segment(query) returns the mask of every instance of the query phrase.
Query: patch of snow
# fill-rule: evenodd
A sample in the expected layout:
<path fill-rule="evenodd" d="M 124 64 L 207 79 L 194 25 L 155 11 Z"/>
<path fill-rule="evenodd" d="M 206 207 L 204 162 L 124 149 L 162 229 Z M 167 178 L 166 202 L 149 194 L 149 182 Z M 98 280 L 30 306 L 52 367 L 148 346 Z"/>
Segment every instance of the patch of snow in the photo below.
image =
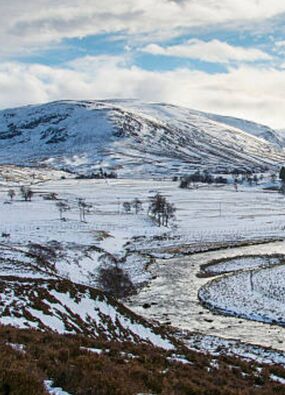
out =
<path fill-rule="evenodd" d="M 285 378 L 277 376 L 278 375 L 272 374 L 271 373 L 270 378 L 271 380 L 279 383 L 285 385 Z"/>
<path fill-rule="evenodd" d="M 8 343 L 5 343 L 13 349 L 13 350 L 23 353 L 25 353 L 25 345 L 17 343 L 6 342 Z"/>
<path fill-rule="evenodd" d="M 49 394 L 54 395 L 71 395 L 71 394 L 65 391 L 61 388 L 57 387 L 53 387 L 53 381 L 51 380 L 45 380 L 44 383 L 45 387 Z"/>
<path fill-rule="evenodd" d="M 241 256 L 243 257 L 238 257 L 207 265 L 204 269 L 205 272 L 209 272 L 213 274 L 220 274 L 224 273 L 257 268 L 280 264 L 281 259 L 280 257 L 260 256 L 254 256 L 256 257 L 251 256 L 247 257 L 248 256 Z"/>

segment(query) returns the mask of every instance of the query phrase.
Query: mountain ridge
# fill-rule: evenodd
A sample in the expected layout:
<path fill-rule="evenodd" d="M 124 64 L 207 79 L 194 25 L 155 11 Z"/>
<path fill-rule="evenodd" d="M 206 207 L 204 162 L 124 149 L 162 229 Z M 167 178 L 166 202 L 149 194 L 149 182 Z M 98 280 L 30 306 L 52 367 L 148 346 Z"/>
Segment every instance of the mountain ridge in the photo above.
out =
<path fill-rule="evenodd" d="M 227 172 L 239 167 L 245 171 L 263 171 L 279 165 L 285 161 L 284 138 L 276 131 L 266 126 L 235 118 L 206 113 L 163 103 L 145 103 L 135 100 L 86 100 L 82 101 L 66 100 L 37 105 L 33 105 L 0 111 L 0 164 L 32 165 L 39 164 L 86 174 L 103 168 L 115 170 L 120 176 L 135 175 L 167 175 L 200 169 L 205 169 L 216 172 Z"/>

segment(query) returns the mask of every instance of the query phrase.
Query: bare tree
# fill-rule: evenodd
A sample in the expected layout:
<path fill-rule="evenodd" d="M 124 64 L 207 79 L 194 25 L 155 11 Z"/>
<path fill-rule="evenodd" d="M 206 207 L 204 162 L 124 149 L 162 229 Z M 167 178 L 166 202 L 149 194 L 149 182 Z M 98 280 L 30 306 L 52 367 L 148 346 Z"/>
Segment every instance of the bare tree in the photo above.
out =
<path fill-rule="evenodd" d="M 9 189 L 8 192 L 8 197 L 9 195 L 11 202 L 14 198 L 16 194 L 15 191 L 16 190 L 10 189 Z"/>
<path fill-rule="evenodd" d="M 173 203 L 166 202 L 164 209 L 164 214 L 163 216 L 164 224 L 167 228 L 168 227 L 169 221 L 170 219 L 174 219 L 175 217 L 175 213 L 176 209 Z"/>
<path fill-rule="evenodd" d="M 22 196 L 25 201 L 31 201 L 33 194 L 34 194 L 30 187 L 26 186 L 22 186 L 20 189 L 21 196 Z"/>
<path fill-rule="evenodd" d="M 155 220 L 159 227 L 160 226 L 168 226 L 169 222 L 169 220 L 175 217 L 175 212 L 176 210 L 174 204 L 169 203 L 165 197 L 158 193 L 153 197 L 152 196 L 150 203 L 148 212 L 151 217 Z"/>
<path fill-rule="evenodd" d="M 135 198 L 132 202 L 132 206 L 135 210 L 136 215 L 137 214 L 144 209 L 142 207 L 142 202 L 137 198 Z"/>
<path fill-rule="evenodd" d="M 162 217 L 165 204 L 166 200 L 165 197 L 164 197 L 158 193 L 151 199 L 151 201 L 149 207 L 149 215 L 153 218 L 154 218 L 158 225 L 159 226 L 163 225 L 162 224 Z"/>
<path fill-rule="evenodd" d="M 57 209 L 58 207 L 60 218 L 60 220 L 63 220 L 64 219 L 63 214 L 64 213 L 68 211 L 69 209 L 70 211 L 70 207 L 66 202 L 62 201 L 58 201 L 56 204 Z"/>
<path fill-rule="evenodd" d="M 123 201 L 123 208 L 126 213 L 130 213 L 131 209 L 131 205 L 130 202 L 125 201 L 124 203 Z"/>
<path fill-rule="evenodd" d="M 78 200 L 79 214 L 81 223 L 82 222 L 86 222 L 86 213 L 90 212 L 92 205 L 91 204 L 86 202 L 85 199 L 81 198 L 79 198 Z"/>

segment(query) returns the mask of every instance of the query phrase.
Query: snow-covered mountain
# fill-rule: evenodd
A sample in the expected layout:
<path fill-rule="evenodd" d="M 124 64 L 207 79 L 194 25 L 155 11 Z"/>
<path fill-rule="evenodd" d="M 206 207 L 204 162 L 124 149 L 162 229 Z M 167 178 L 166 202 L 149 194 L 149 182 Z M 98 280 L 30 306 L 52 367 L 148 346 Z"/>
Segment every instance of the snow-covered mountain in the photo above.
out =
<path fill-rule="evenodd" d="M 278 147 L 285 147 L 285 130 L 282 131 L 276 130 L 264 125 L 258 124 L 254 122 L 237 118 L 227 116 L 223 116 L 214 114 L 207 114 L 208 118 L 223 124 L 235 127 L 255 136 L 263 139 L 270 142 Z"/>
<path fill-rule="evenodd" d="M 101 167 L 114 169 L 122 176 L 127 174 L 133 176 L 173 174 L 194 169 L 208 169 L 212 171 L 228 171 L 235 168 L 262 170 L 275 166 L 285 161 L 284 140 L 273 130 L 264 126 L 241 120 L 194 111 L 186 108 L 158 103 L 144 103 L 133 100 L 110 100 L 106 101 L 63 101 L 0 111 L 0 163 L 10 163 L 22 165 L 46 164 L 58 168 L 64 168 L 79 172 L 90 172 Z"/>

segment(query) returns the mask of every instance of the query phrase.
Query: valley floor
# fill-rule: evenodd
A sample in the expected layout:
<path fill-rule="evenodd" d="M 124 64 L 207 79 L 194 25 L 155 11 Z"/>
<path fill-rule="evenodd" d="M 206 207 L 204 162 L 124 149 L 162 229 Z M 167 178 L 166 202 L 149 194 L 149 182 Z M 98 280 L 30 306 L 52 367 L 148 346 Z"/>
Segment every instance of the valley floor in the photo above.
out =
<path fill-rule="evenodd" d="M 249 309 L 256 305 L 256 300 L 251 301 L 249 294 L 245 293 L 243 287 L 247 285 L 247 281 L 238 282 L 230 289 L 226 281 L 234 280 L 234 275 L 225 277 L 218 275 L 217 283 L 222 285 L 219 290 L 212 289 L 216 299 L 211 300 L 212 294 L 208 297 L 207 290 L 212 288 L 209 277 L 201 275 L 200 267 L 213 260 L 217 261 L 221 259 L 226 261 L 241 255 L 247 261 L 246 257 L 254 255 L 268 255 L 283 254 L 285 247 L 284 241 L 229 249 L 222 249 L 218 251 L 202 253 L 177 258 L 158 260 L 150 269 L 153 279 L 150 284 L 137 295 L 130 298 L 128 305 L 138 313 L 162 323 L 170 324 L 179 329 L 216 337 L 239 340 L 243 342 L 272 348 L 285 352 L 285 328 L 277 325 L 268 325 L 255 321 L 256 318 Z M 217 313 L 214 308 L 210 310 L 199 301 L 198 294 L 203 302 L 206 298 L 212 301 L 213 307 L 222 299 L 225 304 L 228 296 L 233 296 L 229 300 L 248 310 L 248 317 L 254 321 Z M 256 299 L 260 298 L 259 304 L 264 303 L 270 309 L 270 296 L 256 293 Z M 284 281 L 284 276 L 277 275 L 280 281 Z M 238 275 L 246 275 L 248 271 L 242 271 Z M 239 316 L 239 310 L 237 306 L 235 316 Z M 149 304 L 148 308 L 143 307 L 147 303 Z M 263 311 L 259 305 L 261 316 Z M 281 308 L 279 314 L 283 314 Z M 222 282 L 226 282 L 225 287 Z M 272 270 L 276 269 L 273 265 Z M 263 269 L 268 271 L 272 269 Z"/>
<path fill-rule="evenodd" d="M 278 364 L 285 367 L 285 316 L 280 291 L 285 288 L 283 270 L 285 243 L 285 197 L 277 192 L 265 191 L 266 182 L 256 186 L 242 186 L 236 192 L 232 185 L 200 185 L 192 189 L 179 189 L 178 183 L 164 180 L 92 180 L 58 179 L 47 181 L 34 180 L 32 201 L 24 201 L 20 195 L 19 183 L 5 181 L 0 186 L 0 323 L 25 328 L 32 328 L 93 337 L 100 336 L 109 341 L 126 337 L 130 341 L 161 348 L 166 352 L 173 353 L 178 346 L 218 355 L 225 354 L 251 359 L 261 364 Z M 105 297 L 98 289 L 103 288 L 100 275 L 101 269 L 114 263 L 126 273 L 137 292 L 123 301 L 135 314 L 113 300 Z M 149 201 L 158 191 L 176 206 L 176 220 L 167 227 L 158 227 L 147 214 Z M 129 213 L 124 202 L 132 202 L 136 198 L 141 200 L 143 210 L 136 214 L 133 207 Z M 80 217 L 78 198 L 91 204 L 84 221 Z M 65 202 L 69 207 L 61 220 L 57 202 Z M 11 200 L 7 194 L 12 187 L 17 195 Z M 149 318 L 158 321 L 150 324 Z"/>

